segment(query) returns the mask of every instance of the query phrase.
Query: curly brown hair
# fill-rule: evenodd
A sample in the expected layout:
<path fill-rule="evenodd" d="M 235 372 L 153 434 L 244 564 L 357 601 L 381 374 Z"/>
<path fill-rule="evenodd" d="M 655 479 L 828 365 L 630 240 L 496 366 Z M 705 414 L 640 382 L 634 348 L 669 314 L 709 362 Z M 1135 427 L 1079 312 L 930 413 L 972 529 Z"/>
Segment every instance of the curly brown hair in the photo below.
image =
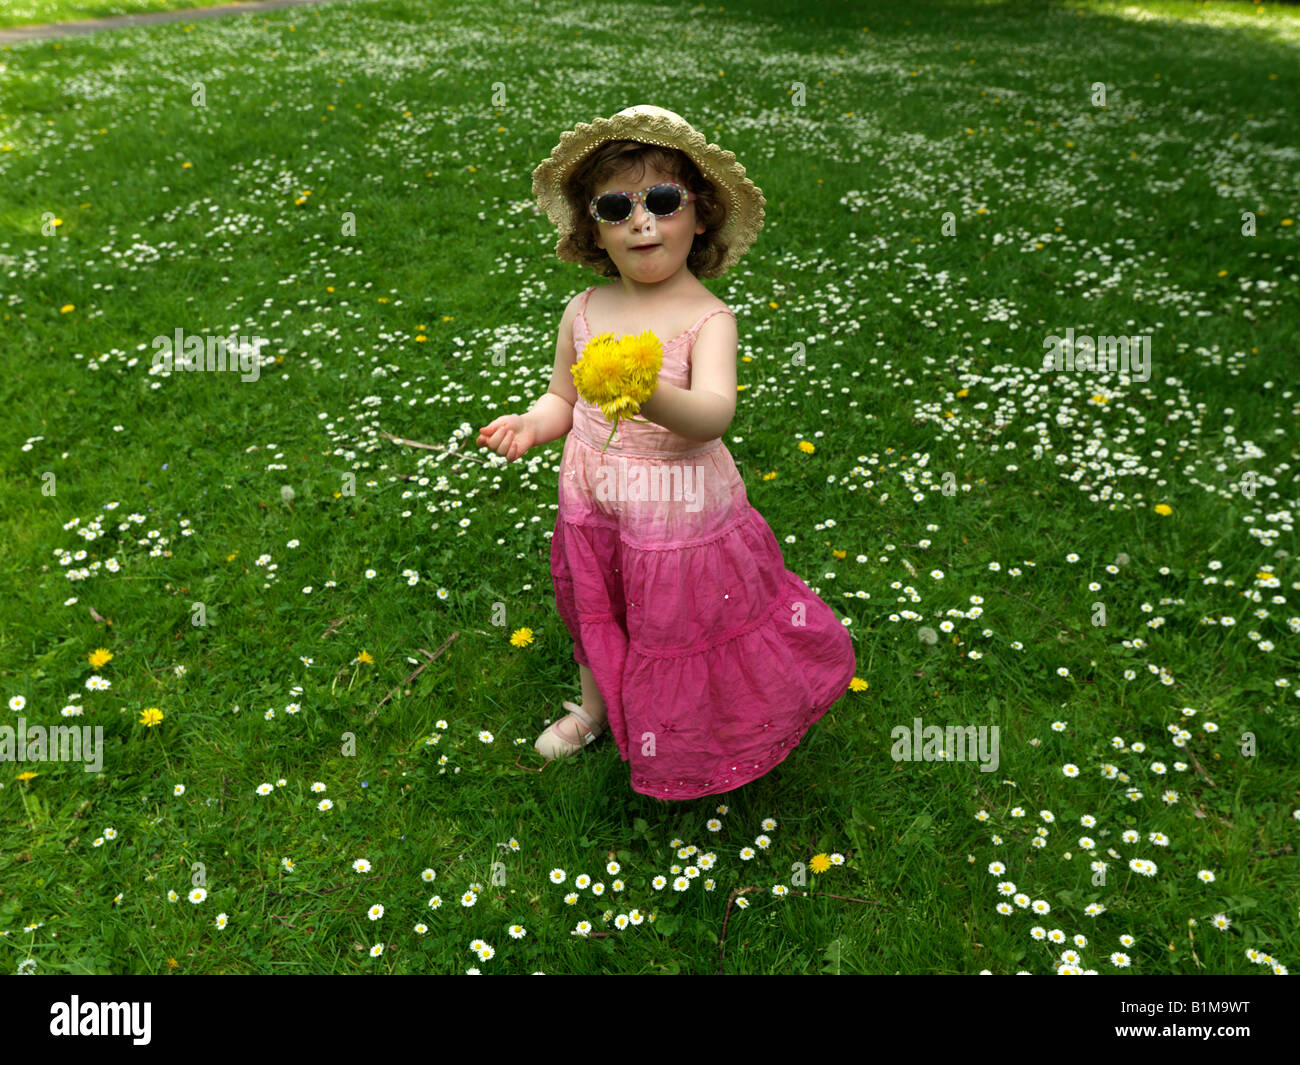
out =
<path fill-rule="evenodd" d="M 588 208 L 595 187 L 616 174 L 639 167 L 643 174 L 647 165 L 668 174 L 695 194 L 696 220 L 707 225 L 704 233 L 694 235 L 685 266 L 697 277 L 717 277 L 728 249 L 720 234 L 727 220 L 726 205 L 713 184 L 705 178 L 691 158 L 685 152 L 631 140 L 617 140 L 604 143 L 587 155 L 563 182 L 562 191 L 574 222 L 573 229 L 564 242 L 583 264 L 591 267 L 602 276 L 615 279 L 621 275 L 609 255 L 595 244 L 597 222 L 591 218 Z"/>

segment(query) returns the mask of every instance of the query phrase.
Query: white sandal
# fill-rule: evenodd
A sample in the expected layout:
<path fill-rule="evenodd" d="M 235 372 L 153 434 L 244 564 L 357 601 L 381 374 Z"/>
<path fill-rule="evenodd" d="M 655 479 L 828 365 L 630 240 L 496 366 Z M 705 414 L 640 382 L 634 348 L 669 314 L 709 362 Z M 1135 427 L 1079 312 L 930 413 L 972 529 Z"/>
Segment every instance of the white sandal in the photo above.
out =
<path fill-rule="evenodd" d="M 582 708 L 570 701 L 565 701 L 561 704 L 571 715 L 575 716 L 588 733 L 583 742 L 579 744 L 566 740 L 554 732 L 555 727 L 563 718 L 551 723 L 535 741 L 535 749 L 548 760 L 555 760 L 569 757 L 581 751 L 605 731 L 604 723 L 596 723 Z"/>

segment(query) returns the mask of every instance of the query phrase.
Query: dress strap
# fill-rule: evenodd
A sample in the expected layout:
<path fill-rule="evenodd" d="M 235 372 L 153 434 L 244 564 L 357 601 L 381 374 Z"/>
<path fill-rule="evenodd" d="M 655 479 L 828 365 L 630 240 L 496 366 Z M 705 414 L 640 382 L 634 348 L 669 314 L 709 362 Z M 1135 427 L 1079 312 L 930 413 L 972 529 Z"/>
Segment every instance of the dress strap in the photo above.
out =
<path fill-rule="evenodd" d="M 700 327 L 712 317 L 717 314 L 722 313 L 728 314 L 735 318 L 734 312 L 725 307 L 719 307 L 708 312 L 697 321 L 687 332 L 694 333 L 698 331 Z"/>

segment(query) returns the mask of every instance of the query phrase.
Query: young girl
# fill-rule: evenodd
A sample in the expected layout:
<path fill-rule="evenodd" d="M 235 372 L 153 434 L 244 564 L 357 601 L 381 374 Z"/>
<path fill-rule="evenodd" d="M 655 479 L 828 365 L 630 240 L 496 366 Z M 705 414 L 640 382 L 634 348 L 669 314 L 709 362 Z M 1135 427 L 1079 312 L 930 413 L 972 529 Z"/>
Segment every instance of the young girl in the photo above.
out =
<path fill-rule="evenodd" d="M 737 332 L 733 313 L 697 279 L 724 274 L 752 243 L 762 225 L 764 198 L 732 154 L 712 144 L 674 112 L 643 104 L 568 131 L 534 175 L 533 192 L 560 232 L 557 257 L 589 266 L 615 283 L 589 288 L 571 300 L 561 319 L 551 388 L 525 416 L 504 415 L 481 429 L 477 442 L 510 460 L 566 434 L 550 560 L 557 608 L 574 642 L 584 702 L 544 731 L 534 746 L 549 759 L 575 754 L 609 728 L 638 793 L 683 801 L 733 790 L 772 770 L 848 687 L 857 664 L 849 635 L 828 606 L 786 567 L 773 532 L 747 499 L 745 486 L 722 439 L 735 410 Z M 571 371 L 593 334 L 637 335 L 648 328 L 662 341 L 664 356 L 657 391 L 641 406 L 638 422 L 611 422 L 577 395 Z"/>

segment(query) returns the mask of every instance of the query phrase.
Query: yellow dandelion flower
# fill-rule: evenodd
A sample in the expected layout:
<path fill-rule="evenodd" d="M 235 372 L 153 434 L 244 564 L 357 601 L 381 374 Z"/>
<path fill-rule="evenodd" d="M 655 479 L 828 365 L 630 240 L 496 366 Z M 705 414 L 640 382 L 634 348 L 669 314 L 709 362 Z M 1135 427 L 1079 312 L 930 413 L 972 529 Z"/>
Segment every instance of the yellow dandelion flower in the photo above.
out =
<path fill-rule="evenodd" d="M 843 550 L 838 550 L 832 549 L 832 555 L 837 559 L 842 559 L 846 558 L 847 552 Z"/>
<path fill-rule="evenodd" d="M 517 647 L 523 647 L 532 643 L 534 639 L 533 631 L 529 628 L 525 627 L 517 630 L 512 634 L 510 640 L 511 644 Z"/>
<path fill-rule="evenodd" d="M 148 727 L 152 727 L 162 721 L 164 714 L 159 708 L 154 707 L 142 710 L 139 722 Z"/>
<path fill-rule="evenodd" d="M 363 649 L 358 656 L 358 661 L 363 663 L 372 664 L 374 663 L 374 659 L 368 652 Z"/>
<path fill-rule="evenodd" d="M 25 771 L 17 776 L 16 780 L 20 782 L 25 782 L 35 778 L 39 773 L 32 771 Z"/>
<path fill-rule="evenodd" d="M 849 687 L 851 691 L 860 691 L 867 690 L 869 686 L 868 682 L 858 677 L 854 676 L 851 680 Z"/>
<path fill-rule="evenodd" d="M 98 669 L 104 665 L 114 657 L 112 653 L 106 649 L 101 648 L 91 652 L 88 656 L 88 661 L 92 668 Z"/>
<path fill-rule="evenodd" d="M 803 453 L 811 454 L 815 452 L 815 446 L 809 441 L 804 440 L 799 442 L 798 447 Z"/>
<path fill-rule="evenodd" d="M 828 855 L 824 853 L 820 853 L 812 857 L 810 864 L 810 869 L 815 874 L 820 874 L 825 872 L 830 868 L 832 864 Z"/>
<path fill-rule="evenodd" d="M 600 409 L 604 417 L 616 425 L 620 418 L 632 418 L 657 390 L 659 373 L 662 367 L 663 347 L 653 331 L 647 330 L 638 335 L 629 335 L 616 339 L 610 331 L 591 338 L 585 347 L 581 359 L 571 368 L 576 390 L 583 399 Z"/>
<path fill-rule="evenodd" d="M 60 309 L 60 313 L 66 314 L 71 312 L 75 309 L 75 305 L 71 304 L 65 304 Z"/>
<path fill-rule="evenodd" d="M 1165 516 L 1172 514 L 1172 508 L 1166 504 L 1162 504 L 1155 505 L 1154 509 L 1156 513 Z"/>
<path fill-rule="evenodd" d="M 772 471 L 762 476 L 764 480 L 767 481 L 774 479 L 777 475 L 777 471 Z"/>
<path fill-rule="evenodd" d="M 969 394 L 969 388 L 963 388 L 956 393 L 957 398 L 963 398 Z"/>

